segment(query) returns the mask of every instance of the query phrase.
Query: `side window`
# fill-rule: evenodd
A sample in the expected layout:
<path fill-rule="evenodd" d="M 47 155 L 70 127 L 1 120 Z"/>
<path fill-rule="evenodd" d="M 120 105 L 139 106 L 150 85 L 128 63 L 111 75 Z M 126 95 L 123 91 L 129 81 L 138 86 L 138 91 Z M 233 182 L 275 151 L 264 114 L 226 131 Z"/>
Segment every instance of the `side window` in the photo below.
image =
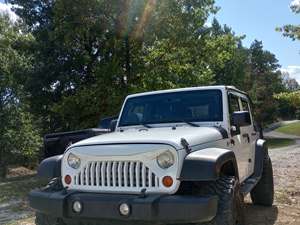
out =
<path fill-rule="evenodd" d="M 239 103 L 239 97 L 235 95 L 231 94 L 230 93 L 228 97 L 229 99 L 229 107 L 230 121 L 232 125 L 233 121 L 232 114 L 235 112 L 241 111 Z"/>
<path fill-rule="evenodd" d="M 245 111 L 250 112 L 250 108 L 247 100 L 243 99 L 241 99 L 243 109 L 241 110 Z"/>
<path fill-rule="evenodd" d="M 238 96 L 231 94 L 229 94 L 229 111 L 231 116 L 233 112 L 241 111 L 240 108 L 239 104 L 239 100 Z"/>
<path fill-rule="evenodd" d="M 243 109 L 241 110 L 249 112 L 251 116 L 251 112 L 248 100 L 241 98 L 242 107 Z M 252 117 L 251 120 L 253 121 Z"/>

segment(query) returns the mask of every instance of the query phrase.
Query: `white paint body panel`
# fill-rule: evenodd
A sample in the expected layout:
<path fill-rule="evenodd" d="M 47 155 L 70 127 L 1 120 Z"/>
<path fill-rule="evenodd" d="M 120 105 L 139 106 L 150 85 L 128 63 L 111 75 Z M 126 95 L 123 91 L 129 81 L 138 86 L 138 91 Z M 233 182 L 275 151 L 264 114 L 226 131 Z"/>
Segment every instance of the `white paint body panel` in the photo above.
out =
<path fill-rule="evenodd" d="M 239 140 L 240 136 L 231 137 L 230 132 L 230 124 L 228 103 L 227 90 L 226 86 L 213 86 L 211 87 L 202 87 L 179 89 L 138 94 L 128 96 L 125 101 L 121 110 L 120 117 L 127 100 L 134 97 L 148 95 L 185 91 L 208 90 L 218 89 L 222 91 L 223 109 L 223 121 L 219 121 L 207 123 L 197 123 L 202 127 L 192 127 L 186 123 L 166 124 L 151 124 L 154 128 L 148 129 L 142 126 L 122 127 L 117 127 L 115 132 L 98 136 L 81 141 L 69 147 L 64 156 L 62 164 L 62 176 L 69 175 L 73 177 L 87 165 L 91 162 L 111 162 L 113 163 L 112 170 L 120 174 L 120 170 L 115 162 L 137 162 L 148 168 L 150 172 L 155 174 L 159 180 L 159 186 L 151 187 L 146 187 L 148 193 L 163 193 L 174 194 L 178 190 L 180 183 L 179 178 L 184 160 L 187 153 L 180 142 L 183 137 L 189 144 L 193 151 L 200 151 L 203 159 L 212 159 L 224 151 L 233 151 L 236 157 L 238 166 L 240 180 L 241 182 L 252 175 L 247 160 L 249 155 L 254 155 L 242 149 L 232 146 L 230 140 L 234 139 Z M 87 185 L 84 187 L 74 184 L 66 185 L 63 180 L 63 185 L 73 190 L 96 192 L 117 193 L 128 193 L 139 194 L 144 187 L 144 185 L 137 187 L 116 187 L 116 185 L 98 186 L 99 182 L 94 185 Z M 156 158 L 158 155 L 167 150 L 171 151 L 175 158 L 175 164 L 167 170 L 162 169 L 158 166 Z M 69 167 L 67 163 L 67 157 L 71 152 L 81 158 L 81 167 L 76 170 Z M 164 176 L 171 176 L 174 181 L 173 186 L 169 188 L 165 188 L 161 183 Z M 101 169 L 97 163 L 91 169 L 93 177 L 88 179 L 99 179 L 99 174 L 93 172 L 98 169 L 100 173 Z M 226 130 L 229 135 L 229 139 L 224 139 L 220 132 L 214 126 L 219 126 Z M 144 174 L 144 169 L 142 172 L 137 174 Z"/>
<path fill-rule="evenodd" d="M 120 144 L 132 144 L 130 143 L 139 144 L 147 143 L 152 144 L 168 144 L 172 146 L 177 149 L 182 149 L 183 147 L 181 144 L 181 139 L 185 138 L 191 146 L 214 141 L 222 139 L 222 135 L 220 133 L 217 129 L 210 127 L 190 127 L 189 124 L 181 127 L 177 127 L 174 131 L 171 127 L 164 127 L 148 129 L 144 129 L 140 127 L 127 130 L 123 132 L 115 132 L 102 135 L 87 139 L 72 145 L 72 147 L 87 145 Z M 129 148 L 127 151 L 131 151 Z"/>
<path fill-rule="evenodd" d="M 77 147 L 72 147 L 64 156 L 62 164 L 62 172 L 63 176 L 70 175 L 73 179 L 72 185 L 67 185 L 63 180 L 63 185 L 72 190 L 77 190 L 94 192 L 115 193 L 132 193 L 136 194 L 141 193 L 142 189 L 146 188 L 146 193 L 174 193 L 178 190 L 180 182 L 176 179 L 179 177 L 183 161 L 186 154 L 185 150 L 176 151 L 171 145 L 151 144 L 123 144 L 121 145 L 97 145 Z M 142 163 L 154 173 L 159 180 L 159 187 L 146 187 L 146 185 L 126 187 L 120 187 L 112 184 L 99 187 L 96 185 L 88 185 L 82 186 L 74 184 L 74 177 L 90 162 L 137 162 Z M 170 151 L 174 156 L 175 161 L 174 165 L 167 169 L 163 169 L 158 166 L 156 159 L 159 155 L 166 151 Z M 81 158 L 81 164 L 79 169 L 73 169 L 68 166 L 67 159 L 70 152 Z M 162 185 L 162 178 L 165 176 L 170 176 L 173 178 L 174 182 L 171 187 L 167 188 Z"/>

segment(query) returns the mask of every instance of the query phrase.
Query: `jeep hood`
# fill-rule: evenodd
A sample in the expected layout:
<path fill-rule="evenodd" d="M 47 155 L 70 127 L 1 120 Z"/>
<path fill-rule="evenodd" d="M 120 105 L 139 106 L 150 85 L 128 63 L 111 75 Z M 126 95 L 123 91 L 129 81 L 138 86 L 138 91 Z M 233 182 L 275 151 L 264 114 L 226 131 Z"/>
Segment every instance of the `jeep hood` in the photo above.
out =
<path fill-rule="evenodd" d="M 101 135 L 81 141 L 70 146 L 69 148 L 84 146 L 97 145 L 122 144 L 167 144 L 172 146 L 177 149 L 182 149 L 181 139 L 184 138 L 188 142 L 191 147 L 198 145 L 215 141 L 223 139 L 223 135 L 219 129 L 214 127 L 177 127 L 176 129 L 172 129 L 172 127 L 164 127 L 162 128 L 156 128 L 146 129 L 142 128 L 138 129 L 130 129 L 123 132 L 115 132 Z"/>

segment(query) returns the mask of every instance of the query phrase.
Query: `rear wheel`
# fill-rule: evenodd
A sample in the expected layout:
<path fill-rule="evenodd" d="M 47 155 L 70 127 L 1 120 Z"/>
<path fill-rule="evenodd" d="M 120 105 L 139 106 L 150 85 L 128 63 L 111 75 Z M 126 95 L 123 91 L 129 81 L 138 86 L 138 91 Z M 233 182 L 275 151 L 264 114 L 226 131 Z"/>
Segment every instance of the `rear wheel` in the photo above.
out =
<path fill-rule="evenodd" d="M 253 190 L 251 192 L 251 198 L 253 203 L 257 205 L 270 206 L 274 205 L 273 204 L 274 198 L 274 191 L 273 174 L 272 163 L 270 158 L 267 153 L 266 156 L 264 160 L 264 164 L 263 169 L 262 176 L 260 180 Z"/>

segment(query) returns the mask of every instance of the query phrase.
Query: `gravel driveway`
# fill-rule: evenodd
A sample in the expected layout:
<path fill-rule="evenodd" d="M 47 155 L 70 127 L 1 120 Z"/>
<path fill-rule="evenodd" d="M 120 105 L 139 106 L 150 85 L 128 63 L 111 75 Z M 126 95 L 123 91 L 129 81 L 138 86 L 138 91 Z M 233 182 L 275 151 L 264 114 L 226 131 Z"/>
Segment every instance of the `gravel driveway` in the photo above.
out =
<path fill-rule="evenodd" d="M 270 151 L 270 155 L 273 162 L 275 190 L 276 192 L 275 203 L 273 207 L 271 208 L 260 207 L 254 206 L 248 203 L 246 209 L 247 225 L 300 225 L 300 145 L 292 146 L 278 149 L 274 149 Z M 245 201 L 250 202 L 249 198 Z"/>

